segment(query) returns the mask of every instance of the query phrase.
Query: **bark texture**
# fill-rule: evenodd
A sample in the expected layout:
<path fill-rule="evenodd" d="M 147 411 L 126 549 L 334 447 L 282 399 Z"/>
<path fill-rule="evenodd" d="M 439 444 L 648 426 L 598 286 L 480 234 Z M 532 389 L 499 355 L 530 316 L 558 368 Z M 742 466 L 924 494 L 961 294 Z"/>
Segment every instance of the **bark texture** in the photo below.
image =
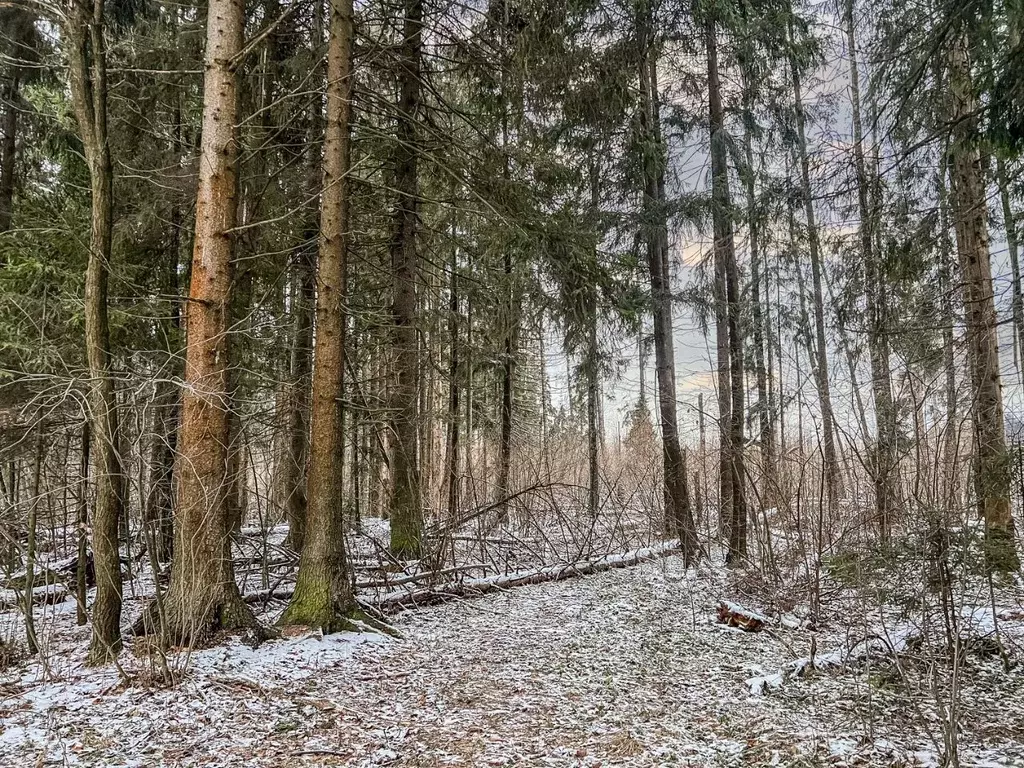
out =
<path fill-rule="evenodd" d="M 1015 544 L 1010 495 L 1011 461 L 1006 442 L 997 332 L 997 322 L 990 259 L 985 181 L 981 158 L 977 146 L 977 102 L 972 81 L 965 32 L 957 31 L 950 52 L 950 85 L 953 132 L 950 148 L 950 169 L 953 219 L 963 287 L 972 395 L 972 410 L 975 444 L 975 482 L 980 510 L 985 524 L 985 553 L 989 570 L 1007 572 L 1019 570 L 1020 564 Z"/>
<path fill-rule="evenodd" d="M 844 11 L 849 60 L 854 141 L 853 153 L 857 185 L 858 208 L 860 217 L 859 234 L 861 257 L 864 264 L 868 343 L 870 358 L 877 438 L 869 456 L 869 466 L 874 484 L 876 519 L 883 545 L 888 543 L 892 517 L 895 511 L 896 413 L 892 391 L 885 274 L 879 250 L 873 247 L 876 209 L 870 204 L 869 182 L 864 152 L 864 139 L 861 114 L 860 81 L 856 52 L 853 0 L 846 0 Z"/>
<path fill-rule="evenodd" d="M 120 521 L 123 513 L 124 478 L 117 443 L 119 432 L 117 403 L 112 372 L 107 296 L 113 220 L 113 172 L 107 134 L 107 87 L 103 0 L 93 0 L 92 5 L 75 5 L 67 19 L 71 95 L 90 176 L 91 208 L 90 248 L 85 283 L 85 342 L 90 381 L 88 406 L 96 491 L 92 520 L 92 539 L 97 587 L 92 616 L 92 634 L 89 651 L 89 663 L 105 663 L 117 657 L 121 647 L 120 623 L 122 604 L 122 588 L 118 542 Z"/>
<path fill-rule="evenodd" d="M 640 50 L 642 57 L 640 62 L 641 114 L 645 139 L 650 145 L 644 169 L 644 224 L 653 316 L 655 355 L 663 454 L 665 512 L 666 527 L 675 530 L 680 539 L 680 549 L 686 564 L 698 556 L 699 550 L 687 489 L 687 481 L 678 430 L 670 283 L 669 279 L 667 223 L 665 209 L 664 151 L 660 131 L 656 61 L 653 47 L 642 29 Z"/>
<path fill-rule="evenodd" d="M 328 632 L 349 628 L 356 606 L 345 546 L 341 478 L 336 463 L 343 446 L 341 399 L 343 390 L 346 321 L 343 306 L 346 287 L 346 265 L 349 228 L 349 197 L 347 176 L 349 171 L 352 76 L 353 0 L 331 0 L 327 62 L 327 121 L 324 145 L 320 232 L 317 271 L 316 326 L 311 405 L 311 430 L 305 530 L 295 591 L 280 623 L 317 626 Z"/>
<path fill-rule="evenodd" d="M 400 97 L 395 160 L 395 184 L 398 196 L 394 217 L 394 235 L 392 245 L 394 335 L 396 379 L 392 397 L 394 447 L 391 464 L 393 488 L 391 499 L 391 551 L 397 559 L 418 559 L 422 553 L 423 520 L 421 483 L 418 450 L 418 399 L 421 373 L 417 325 L 417 288 L 419 261 L 417 237 L 419 209 L 417 127 L 421 96 L 421 80 L 420 67 L 423 11 L 422 0 L 405 0 L 404 37 L 400 50 L 401 66 L 399 78 Z"/>
<path fill-rule="evenodd" d="M 723 493 L 730 493 L 730 503 L 723 506 L 723 514 L 727 511 L 728 546 L 727 561 L 731 563 L 746 557 L 747 548 L 747 519 L 744 458 L 744 371 L 742 330 L 741 326 L 739 273 L 736 258 L 724 117 L 718 63 L 715 23 L 708 23 L 706 34 L 708 59 L 709 109 L 711 140 L 712 204 L 716 284 L 716 309 L 718 352 L 719 388 L 728 390 L 728 409 L 720 415 L 720 434 L 723 439 L 720 459 L 722 471 L 728 473 L 728 482 L 722 484 Z M 724 298 L 721 292 L 724 277 Z"/>
<path fill-rule="evenodd" d="M 255 619 L 239 595 L 231 559 L 228 515 L 229 387 L 229 326 L 233 255 L 233 231 L 237 215 L 237 78 L 234 59 L 241 52 L 244 21 L 244 0 L 211 0 L 208 6 L 201 148 L 190 288 L 185 317 L 186 336 L 185 381 L 175 477 L 178 503 L 175 512 L 174 557 L 169 588 L 164 600 L 165 640 L 173 644 L 194 645 L 206 641 L 214 631 L 254 627 Z M 148 621 L 143 629 L 151 632 L 155 623 Z"/>

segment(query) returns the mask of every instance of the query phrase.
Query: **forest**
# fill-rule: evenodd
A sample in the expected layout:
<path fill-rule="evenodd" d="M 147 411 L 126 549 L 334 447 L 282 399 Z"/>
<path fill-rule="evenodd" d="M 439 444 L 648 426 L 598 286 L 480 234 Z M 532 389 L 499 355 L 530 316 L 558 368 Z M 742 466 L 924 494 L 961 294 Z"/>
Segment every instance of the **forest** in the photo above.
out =
<path fill-rule="evenodd" d="M 1024 2 L 1015 0 L 0 0 L 0 766 L 1024 766 L 1024 539 L 1024 296 L 1017 218 L 1024 215 Z"/>

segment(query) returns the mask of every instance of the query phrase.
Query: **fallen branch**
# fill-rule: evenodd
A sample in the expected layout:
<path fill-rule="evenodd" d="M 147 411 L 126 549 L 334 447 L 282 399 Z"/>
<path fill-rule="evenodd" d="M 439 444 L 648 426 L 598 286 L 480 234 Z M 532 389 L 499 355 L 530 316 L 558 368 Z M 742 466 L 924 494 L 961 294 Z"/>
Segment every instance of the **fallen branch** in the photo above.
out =
<path fill-rule="evenodd" d="M 391 579 L 364 581 L 357 581 L 355 585 L 358 588 L 386 588 L 424 581 L 434 581 L 442 577 L 472 570 L 486 570 L 487 564 L 471 564 L 467 565 L 451 567 L 443 569 L 423 572 Z"/>

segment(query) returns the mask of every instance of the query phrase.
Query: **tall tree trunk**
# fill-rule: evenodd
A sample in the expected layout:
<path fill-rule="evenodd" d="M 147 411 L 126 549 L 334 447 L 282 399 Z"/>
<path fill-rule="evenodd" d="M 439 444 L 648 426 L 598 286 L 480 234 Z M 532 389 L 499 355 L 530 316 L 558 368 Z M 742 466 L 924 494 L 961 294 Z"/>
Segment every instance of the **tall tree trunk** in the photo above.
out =
<path fill-rule="evenodd" d="M 90 379 L 89 413 L 96 494 L 93 514 L 92 539 L 97 590 L 93 607 L 92 632 L 89 653 L 89 663 L 99 664 L 115 659 L 121 648 L 120 622 L 122 603 L 118 531 L 123 509 L 124 477 L 117 443 L 119 432 L 117 403 L 112 375 L 107 302 L 109 263 L 111 254 L 113 213 L 113 173 L 107 134 L 107 90 L 103 0 L 93 0 L 91 8 L 76 6 L 68 20 L 69 58 L 72 99 L 89 170 L 91 198 L 91 226 L 90 247 L 85 284 L 85 340 Z"/>
<path fill-rule="evenodd" d="M 865 267 L 865 287 L 869 348 L 877 433 L 877 438 L 869 464 L 874 484 L 877 522 L 883 545 L 888 543 L 895 502 L 893 476 L 895 466 L 896 416 L 892 393 L 888 333 L 886 287 L 880 254 L 872 247 L 875 228 L 875 210 L 870 205 L 869 184 L 863 146 L 864 139 L 861 115 L 860 77 L 857 59 L 854 20 L 854 0 L 846 0 L 844 12 L 849 61 L 854 142 L 854 160 L 857 184 L 861 257 Z"/>
<path fill-rule="evenodd" d="M 455 520 L 458 512 L 459 488 L 459 471 L 460 459 L 459 454 L 460 432 L 460 398 L 461 388 L 459 380 L 460 363 L 459 354 L 460 341 L 459 334 L 458 251 L 457 246 L 453 246 L 450 270 L 449 307 L 448 328 L 450 348 L 449 361 L 449 386 L 446 457 L 447 497 L 447 519 L 450 524 Z"/>
<path fill-rule="evenodd" d="M 797 137 L 797 150 L 800 170 L 801 194 L 805 210 L 812 281 L 814 322 L 814 373 L 821 411 L 825 479 L 828 505 L 833 507 L 839 498 L 839 469 L 835 439 L 835 423 L 831 397 L 825 329 L 822 283 L 822 265 L 819 236 L 816 220 L 810 178 L 810 168 L 806 137 L 806 120 L 803 106 L 800 73 L 795 58 L 791 58 L 790 64 L 792 80 Z"/>
<path fill-rule="evenodd" d="M 228 372 L 230 365 L 229 328 L 234 238 L 232 230 L 237 220 L 237 85 L 236 58 L 242 50 L 245 0 L 210 0 L 208 7 L 202 125 L 194 243 L 186 321 L 185 381 L 175 477 L 177 485 L 174 550 L 170 584 L 164 602 L 166 642 L 189 645 L 204 642 L 216 630 L 255 626 L 255 618 L 240 597 L 232 566 L 227 496 L 231 489 L 227 477 L 230 409 Z M 151 633 L 156 626 L 152 610 L 137 628 Z"/>
<path fill-rule="evenodd" d="M 298 283 L 293 309 L 292 346 L 289 365 L 289 378 L 287 400 L 287 442 L 281 476 L 281 485 L 285 516 L 290 528 L 284 544 L 298 553 L 303 550 L 308 502 L 306 469 L 309 450 L 310 375 L 312 367 L 313 328 L 311 310 L 315 297 L 315 286 L 308 254 L 298 253 L 294 267 L 295 278 Z"/>
<path fill-rule="evenodd" d="M 332 0 L 327 60 L 327 123 L 324 146 L 319 252 L 317 274 L 316 327 L 313 370 L 307 522 L 295 591 L 280 623 L 317 626 L 328 632 L 352 627 L 349 618 L 357 612 L 346 552 L 343 509 L 340 488 L 342 474 L 335 467 L 343 445 L 341 402 L 343 387 L 346 324 L 344 306 L 349 219 L 348 175 L 350 164 L 350 130 L 352 78 L 353 0 Z"/>
<path fill-rule="evenodd" d="M 645 233 L 653 312 L 655 355 L 663 453 L 666 528 L 674 529 L 680 539 L 682 555 L 687 564 L 699 554 L 696 532 L 689 503 L 685 470 L 678 432 L 671 293 L 668 264 L 668 241 L 665 205 L 664 154 L 661 138 L 655 48 L 645 29 L 641 31 L 639 48 L 641 55 L 639 78 L 640 82 L 642 127 L 648 140 L 657 151 L 648 152 L 644 170 L 644 205 Z"/>
<path fill-rule="evenodd" d="M 599 357 L 598 330 L 598 286 L 592 282 L 585 287 L 588 293 L 586 313 L 587 323 L 587 344 L 585 366 L 587 393 L 588 490 L 587 512 L 593 518 L 597 517 L 599 506 Z M 591 160 L 590 181 L 591 190 L 590 213 L 596 229 L 600 216 L 600 175 L 596 161 Z M 598 250 L 595 244 L 593 256 L 597 266 Z"/>
<path fill-rule="evenodd" d="M 418 117 L 420 106 L 420 73 L 423 6 L 421 0 L 405 0 L 403 41 L 400 47 L 400 101 L 395 153 L 395 184 L 398 195 L 394 216 L 394 235 L 391 248 L 394 285 L 393 313 L 396 374 L 392 402 L 392 431 L 395 440 L 391 465 L 393 486 L 391 502 L 391 551 L 397 559 L 418 559 L 422 553 L 423 518 L 422 495 L 418 450 L 418 395 L 421 384 L 417 324 L 417 282 L 419 274 L 419 261 L 417 237 L 419 209 L 418 176 Z"/>
<path fill-rule="evenodd" d="M 749 125 L 744 132 L 744 146 L 747 169 L 745 175 L 747 203 L 747 217 L 750 243 L 751 277 L 751 302 L 754 362 L 757 389 L 759 437 L 763 466 L 764 479 L 761 492 L 762 505 L 772 506 L 778 485 L 777 470 L 777 450 L 774 426 L 774 412 L 770 380 L 770 353 L 766 353 L 766 326 L 769 316 L 762 305 L 761 292 L 762 271 L 761 234 L 761 215 L 758 208 L 751 136 Z"/>
<path fill-rule="evenodd" d="M 966 31 L 954 31 L 950 57 L 950 91 L 952 99 L 952 132 L 950 169 L 954 224 L 962 276 L 966 317 L 966 328 L 971 374 L 977 481 L 980 508 L 985 524 L 985 553 L 989 570 L 1010 572 L 1019 569 L 1010 499 L 1011 462 L 1006 442 L 997 333 L 997 324 L 990 259 L 985 185 L 981 157 L 978 149 L 977 106 L 967 50 Z"/>
<path fill-rule="evenodd" d="M 727 355 L 727 362 L 718 361 L 719 387 L 726 386 L 721 372 L 728 369 L 729 417 L 724 427 L 729 433 L 723 444 L 722 469 L 729 474 L 728 490 L 732 493 L 729 508 L 727 562 L 732 563 L 747 556 L 747 517 L 745 491 L 744 446 L 744 373 L 741 325 L 739 273 L 736 261 L 728 164 L 728 157 L 718 64 L 716 29 L 714 21 L 707 25 L 708 85 L 711 140 L 712 206 L 716 281 L 716 306 L 721 300 L 721 279 L 724 275 L 725 300 L 724 317 L 722 308 L 716 308 L 716 319 L 726 321 L 726 344 L 722 344 L 722 333 L 719 329 L 718 355 Z"/>
<path fill-rule="evenodd" d="M 150 476 L 149 485 L 143 509 L 143 523 L 146 530 L 147 547 L 154 564 L 170 563 L 173 549 L 173 467 L 177 444 L 180 415 L 180 391 L 172 380 L 180 375 L 180 337 L 181 325 L 178 276 L 180 270 L 182 217 L 180 196 L 176 190 L 169 211 L 168 245 L 164 270 L 164 289 L 171 307 L 166 319 L 160 321 L 159 330 L 165 341 L 163 367 L 157 381 L 153 404 L 154 413 L 149 462 Z M 182 151 L 180 136 L 180 104 L 175 109 L 176 124 L 173 148 L 175 162 L 180 161 Z"/>

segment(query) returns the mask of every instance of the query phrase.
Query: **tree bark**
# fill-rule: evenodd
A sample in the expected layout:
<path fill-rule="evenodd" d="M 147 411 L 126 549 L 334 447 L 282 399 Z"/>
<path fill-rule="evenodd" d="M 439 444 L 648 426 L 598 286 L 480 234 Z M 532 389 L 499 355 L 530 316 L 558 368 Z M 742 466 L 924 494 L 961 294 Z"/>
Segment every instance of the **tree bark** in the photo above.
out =
<path fill-rule="evenodd" d="M 977 106 L 967 50 L 966 31 L 956 30 L 950 51 L 950 81 L 952 134 L 950 171 L 954 224 L 963 284 L 967 340 L 971 370 L 973 424 L 975 434 L 976 468 L 980 510 L 985 524 L 985 553 L 987 566 L 991 571 L 1011 572 L 1019 569 L 1010 499 L 1011 461 L 1006 442 L 997 333 L 997 324 L 990 259 L 985 181 L 978 147 Z"/>
<path fill-rule="evenodd" d="M 739 276 L 735 249 L 725 127 L 719 74 L 715 22 L 709 22 L 706 29 L 712 182 L 712 207 L 716 280 L 716 320 L 726 323 L 725 333 L 718 329 L 718 353 L 719 387 L 729 386 L 728 422 L 719 426 L 729 431 L 723 443 L 722 469 L 729 474 L 728 489 L 732 497 L 729 505 L 727 562 L 733 563 L 745 557 L 747 552 L 747 516 L 745 490 L 744 447 L 744 375 Z M 724 275 L 725 306 L 721 307 L 721 280 Z M 728 370 L 728 383 L 722 374 Z"/>
<path fill-rule="evenodd" d="M 352 85 L 353 0 L 332 0 L 327 59 L 327 122 L 324 144 L 319 251 L 317 270 L 316 326 L 312 388 L 308 499 L 306 526 L 295 591 L 280 623 L 321 627 L 325 632 L 352 628 L 350 618 L 357 612 L 344 539 L 344 518 L 340 486 L 342 477 L 335 464 L 343 445 L 341 402 L 344 378 L 346 322 L 344 307 L 349 221 L 350 126 Z"/>
<path fill-rule="evenodd" d="M 242 48 L 245 0 L 210 0 L 208 6 L 202 127 L 194 243 L 186 323 L 185 382 L 175 478 L 177 485 L 177 506 L 175 512 L 174 556 L 169 587 L 164 602 L 166 642 L 188 646 L 205 642 L 215 631 L 255 626 L 254 617 L 239 595 L 232 564 L 228 512 L 229 385 L 229 325 L 234 243 L 233 229 L 237 220 L 237 78 L 235 60 Z M 152 633 L 157 622 L 143 621 L 140 630 Z"/>
<path fill-rule="evenodd" d="M 849 62 L 854 143 L 853 149 L 860 220 L 859 227 L 861 258 L 865 267 L 865 287 L 869 349 L 876 420 L 877 438 L 869 463 L 874 485 L 877 523 L 883 545 L 888 543 L 895 502 L 893 476 L 895 465 L 896 431 L 896 416 L 892 393 L 885 276 L 880 257 L 873 247 L 875 227 L 875 211 L 869 203 L 869 184 L 863 146 L 864 140 L 861 116 L 860 79 L 856 50 L 854 23 L 854 0 L 846 0 L 844 11 Z"/>
<path fill-rule="evenodd" d="M 665 210 L 664 149 L 661 138 L 655 51 L 645 29 L 641 29 L 639 49 L 641 57 L 639 70 L 642 130 L 652 149 L 645 154 L 643 212 L 653 315 L 655 355 L 663 452 L 665 513 L 666 527 L 675 530 L 680 539 L 680 547 L 685 563 L 689 564 L 699 553 L 692 513 L 688 502 L 687 481 L 678 432 L 672 317 L 671 289 L 669 280 L 667 223 Z"/>
<path fill-rule="evenodd" d="M 400 49 L 401 67 L 399 77 L 400 96 L 395 159 L 396 163 L 395 184 L 398 194 L 394 217 L 394 235 L 391 246 L 394 289 L 393 308 L 396 379 L 392 400 L 392 431 L 395 439 L 392 459 L 391 552 L 399 560 L 418 559 L 422 553 L 423 520 L 422 495 L 418 450 L 418 395 L 421 384 L 417 324 L 417 286 L 419 263 L 417 236 L 419 211 L 417 125 L 420 106 L 420 67 L 423 7 L 422 0 L 406 0 L 404 8 L 404 37 Z"/>
<path fill-rule="evenodd" d="M 117 403 L 112 375 L 107 293 L 113 219 L 113 172 L 107 133 L 107 90 L 103 0 L 93 0 L 91 7 L 77 5 L 68 18 L 69 64 L 72 100 L 89 170 L 91 199 L 91 230 L 89 255 L 85 283 L 85 341 L 90 380 L 88 403 L 96 488 L 92 542 L 96 574 L 97 592 L 93 607 L 92 632 L 88 660 L 94 665 L 116 659 L 121 647 L 120 619 L 122 606 L 120 561 L 118 545 L 119 527 L 123 509 L 124 477 L 117 443 L 119 432 Z"/>

